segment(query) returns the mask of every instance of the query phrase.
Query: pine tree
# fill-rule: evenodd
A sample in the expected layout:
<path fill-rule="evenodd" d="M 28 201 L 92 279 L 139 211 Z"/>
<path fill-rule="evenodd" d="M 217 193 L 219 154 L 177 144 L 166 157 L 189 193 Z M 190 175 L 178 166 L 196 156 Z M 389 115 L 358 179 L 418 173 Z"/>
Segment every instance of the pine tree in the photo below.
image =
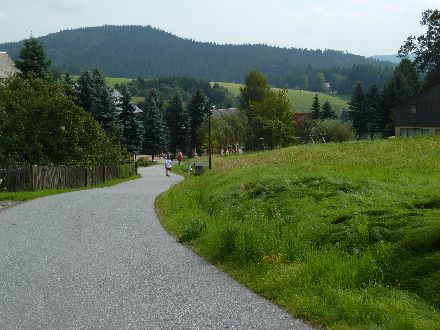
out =
<path fill-rule="evenodd" d="M 373 139 L 375 133 L 379 132 L 381 129 L 381 98 L 379 90 L 376 85 L 372 85 L 368 92 L 365 96 L 365 100 L 366 106 L 365 105 L 366 113 L 366 119 L 367 129 L 370 135 L 371 139 Z"/>
<path fill-rule="evenodd" d="M 143 142 L 142 147 L 143 151 L 152 156 L 152 160 L 154 160 L 154 156 L 161 153 L 167 149 L 167 129 L 159 106 L 160 102 L 156 90 L 152 89 L 149 93 L 145 101 L 144 106 L 143 118 L 144 128 Z"/>
<path fill-rule="evenodd" d="M 197 137 L 197 130 L 201 127 L 206 111 L 206 98 L 201 90 L 197 90 L 193 96 L 188 104 L 187 108 L 190 118 L 190 125 L 191 129 L 190 134 L 190 148 L 191 152 L 194 148 L 198 148 L 200 146 Z"/>
<path fill-rule="evenodd" d="M 16 63 L 17 68 L 20 70 L 22 75 L 26 77 L 30 75 L 34 75 L 39 78 L 46 78 L 48 74 L 51 62 L 48 60 L 46 60 L 46 55 L 42 43 L 35 38 L 31 36 L 30 38 L 25 40 L 22 48 L 20 51 L 19 58 Z"/>
<path fill-rule="evenodd" d="M 184 109 L 181 98 L 180 98 L 179 94 L 175 94 L 175 95 L 171 101 L 169 107 L 167 111 L 167 123 L 169 128 L 170 138 L 170 143 L 169 145 L 172 152 L 183 151 L 184 153 L 188 153 L 189 149 L 191 127 L 190 126 L 190 118 L 188 113 L 186 109 Z"/>
<path fill-rule="evenodd" d="M 331 105 L 328 100 L 322 105 L 321 119 L 336 119 L 336 115 L 334 110 L 333 110 Z"/>
<path fill-rule="evenodd" d="M 87 71 L 81 74 L 75 87 L 76 103 L 92 114 L 94 118 L 98 121 L 107 133 L 113 135 L 117 135 L 118 125 L 118 118 L 116 108 L 116 101 L 113 95 L 113 89 L 108 86 L 105 81 L 103 76 L 100 71 L 96 69 L 92 73 Z"/>
<path fill-rule="evenodd" d="M 80 106 L 85 110 L 91 114 L 92 109 L 92 105 L 94 102 L 94 87 L 90 71 L 84 71 L 79 77 L 75 86 L 75 103 Z"/>
<path fill-rule="evenodd" d="M 119 121 L 122 127 L 122 143 L 125 148 L 131 153 L 135 153 L 139 152 L 142 144 L 142 140 L 140 127 L 136 117 L 135 108 L 131 101 L 131 96 L 126 85 L 123 85 L 121 92 L 121 96 L 119 100 L 119 106 L 121 109 L 119 116 Z"/>
<path fill-rule="evenodd" d="M 366 107 L 365 96 L 361 82 L 356 85 L 356 86 L 350 101 L 349 104 L 349 109 L 348 113 L 349 117 L 353 124 L 353 126 L 360 139 L 363 134 L 367 132 L 366 118 Z"/>
<path fill-rule="evenodd" d="M 312 119 L 318 120 L 321 119 L 321 108 L 318 96 L 318 94 L 315 94 L 312 105 L 310 109 L 310 110 L 312 114 Z"/>

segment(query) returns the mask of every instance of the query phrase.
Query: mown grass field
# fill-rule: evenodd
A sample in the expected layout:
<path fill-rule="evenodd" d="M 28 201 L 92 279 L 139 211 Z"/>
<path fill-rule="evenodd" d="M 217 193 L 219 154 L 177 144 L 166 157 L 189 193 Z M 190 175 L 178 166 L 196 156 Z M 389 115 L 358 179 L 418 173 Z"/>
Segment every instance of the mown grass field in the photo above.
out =
<path fill-rule="evenodd" d="M 295 90 L 289 89 L 287 92 L 287 96 L 294 112 L 309 112 L 311 105 L 312 105 L 313 97 L 317 94 L 320 101 L 321 105 L 326 101 L 329 101 L 333 109 L 337 112 L 338 116 L 343 108 L 348 109 L 347 101 L 349 100 L 345 97 L 333 96 L 323 93 L 318 93 L 306 91 Z M 218 84 L 228 89 L 232 93 L 237 97 L 240 93 L 239 89 L 241 85 L 236 83 L 232 83 L 218 82 Z M 279 90 L 278 87 L 274 89 Z"/>
<path fill-rule="evenodd" d="M 289 148 L 238 156 L 213 157 L 213 169 L 198 177 L 192 176 L 159 197 L 157 206 L 163 225 L 183 242 L 191 245 L 194 250 L 229 273 L 247 286 L 282 306 L 293 314 L 318 326 L 335 329 L 440 329 L 440 137 L 421 138 L 294 146 Z M 182 173 L 187 165 L 181 165 Z"/>

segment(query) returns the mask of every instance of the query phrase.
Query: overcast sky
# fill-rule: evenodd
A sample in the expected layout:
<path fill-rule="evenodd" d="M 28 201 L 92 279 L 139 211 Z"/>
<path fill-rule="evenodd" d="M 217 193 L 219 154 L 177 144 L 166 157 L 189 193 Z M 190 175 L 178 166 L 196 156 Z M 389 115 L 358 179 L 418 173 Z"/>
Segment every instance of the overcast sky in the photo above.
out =
<path fill-rule="evenodd" d="M 316 49 L 334 49 L 367 56 L 378 54 L 395 54 L 409 35 L 421 35 L 425 30 L 420 26 L 421 12 L 426 9 L 438 9 L 440 0 L 269 0 L 124 0 L 0 0 L 0 43 L 11 41 L 18 41 L 28 37 L 31 33 L 36 37 L 66 29 L 89 26 L 112 25 L 150 25 L 182 37 L 194 39 L 198 41 L 211 41 L 219 43 L 264 43 L 277 46 Z"/>

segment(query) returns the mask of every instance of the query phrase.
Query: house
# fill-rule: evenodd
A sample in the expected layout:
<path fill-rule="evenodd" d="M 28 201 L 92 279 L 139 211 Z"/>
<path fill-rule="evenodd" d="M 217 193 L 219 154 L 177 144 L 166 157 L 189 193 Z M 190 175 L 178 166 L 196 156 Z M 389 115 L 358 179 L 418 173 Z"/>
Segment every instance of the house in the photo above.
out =
<path fill-rule="evenodd" d="M 237 108 L 222 108 L 220 109 L 216 109 L 212 110 L 212 116 L 215 117 L 231 114 L 235 113 L 237 112 Z"/>
<path fill-rule="evenodd" d="M 440 82 L 435 85 L 424 90 L 408 99 L 405 103 L 403 103 L 396 107 L 395 112 L 395 136 L 409 136 L 432 135 L 440 135 Z"/>
<path fill-rule="evenodd" d="M 304 121 L 313 119 L 312 118 L 312 113 L 310 112 L 294 112 L 293 115 L 293 121 L 295 124 Z"/>
<path fill-rule="evenodd" d="M 19 71 L 15 66 L 15 64 L 6 52 L 0 52 L 0 79 L 2 78 L 6 78 L 14 74 L 19 72 Z"/>

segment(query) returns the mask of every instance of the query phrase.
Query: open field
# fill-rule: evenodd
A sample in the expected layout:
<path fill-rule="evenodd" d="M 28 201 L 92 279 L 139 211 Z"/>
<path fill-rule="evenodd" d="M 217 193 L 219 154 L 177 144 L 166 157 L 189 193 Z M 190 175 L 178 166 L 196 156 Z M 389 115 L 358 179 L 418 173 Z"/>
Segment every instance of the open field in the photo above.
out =
<path fill-rule="evenodd" d="M 164 226 L 181 241 L 191 245 L 194 250 L 229 273 L 247 286 L 285 308 L 293 314 L 319 326 L 336 329 L 440 329 L 440 137 L 353 142 L 340 144 L 324 144 L 304 145 L 271 151 L 235 156 L 213 157 L 213 169 L 199 177 L 191 176 L 158 199 L 157 204 Z M 188 164 L 184 163 L 181 167 L 182 174 Z"/>
<path fill-rule="evenodd" d="M 115 86 L 117 84 L 124 84 L 128 83 L 133 79 L 131 78 L 122 78 L 106 77 L 105 80 L 110 86 Z"/>
<path fill-rule="evenodd" d="M 337 112 L 338 116 L 343 108 L 348 109 L 348 104 L 347 106 L 348 99 L 345 97 L 337 96 L 333 96 L 323 93 L 318 93 L 306 91 L 287 89 L 287 96 L 294 112 L 308 112 L 312 104 L 313 98 L 317 93 L 320 101 L 321 105 L 326 101 L 329 101 L 333 108 Z M 241 93 L 239 89 L 241 85 L 236 83 L 232 83 L 218 82 L 218 84 L 228 89 L 232 93 L 237 96 Z M 274 88 L 277 90 L 279 88 Z"/>

